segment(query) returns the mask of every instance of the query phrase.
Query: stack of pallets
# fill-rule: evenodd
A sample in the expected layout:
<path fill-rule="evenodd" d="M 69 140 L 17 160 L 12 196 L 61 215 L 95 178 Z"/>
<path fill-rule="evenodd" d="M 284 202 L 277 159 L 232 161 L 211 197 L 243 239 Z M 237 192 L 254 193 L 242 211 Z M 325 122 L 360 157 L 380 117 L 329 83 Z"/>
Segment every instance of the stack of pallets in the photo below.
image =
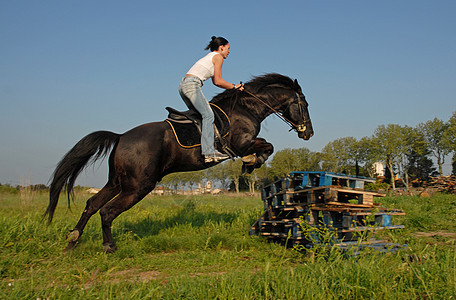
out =
<path fill-rule="evenodd" d="M 367 233 L 371 233 L 368 243 L 377 244 L 384 241 L 375 240 L 373 233 L 379 230 L 387 230 L 404 228 L 404 225 L 391 225 L 391 217 L 395 215 L 404 215 L 403 210 L 381 208 L 379 204 L 374 203 L 375 198 L 385 196 L 382 194 L 364 190 L 364 183 L 376 181 L 372 179 L 327 172 L 291 172 L 289 176 L 264 187 L 262 191 L 262 199 L 264 203 L 264 212 L 251 228 L 250 234 L 264 236 L 271 240 L 293 245 L 298 244 L 308 245 L 313 239 L 318 237 L 309 238 L 309 230 L 325 228 L 331 232 L 331 236 L 335 243 L 342 245 L 359 240 L 361 236 L 366 237 Z"/>

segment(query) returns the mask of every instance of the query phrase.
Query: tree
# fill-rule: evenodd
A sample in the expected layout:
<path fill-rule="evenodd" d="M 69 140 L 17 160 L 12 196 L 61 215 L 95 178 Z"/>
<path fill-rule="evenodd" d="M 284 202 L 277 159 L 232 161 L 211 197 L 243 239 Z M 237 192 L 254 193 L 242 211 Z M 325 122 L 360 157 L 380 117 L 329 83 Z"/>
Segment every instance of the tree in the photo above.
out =
<path fill-rule="evenodd" d="M 162 179 L 160 182 L 161 185 L 166 186 L 170 188 L 174 191 L 177 191 L 179 186 L 183 184 L 182 183 L 180 176 L 181 173 L 180 172 L 178 173 L 173 173 L 169 174 L 162 178 Z"/>
<path fill-rule="evenodd" d="M 251 174 L 246 174 L 242 175 L 243 178 L 248 185 L 250 194 L 251 193 L 254 193 L 255 189 L 255 185 L 257 181 L 257 178 L 255 170 L 254 172 L 250 173 Z"/>
<path fill-rule="evenodd" d="M 391 175 L 391 184 L 394 190 L 395 189 L 394 172 L 394 166 L 398 161 L 400 156 L 403 152 L 402 146 L 404 142 L 401 126 L 396 124 L 390 124 L 386 125 L 381 125 L 377 127 L 374 133 L 373 139 L 376 145 L 375 150 L 376 155 L 378 159 L 385 162 L 387 168 Z"/>
<path fill-rule="evenodd" d="M 414 149 L 407 155 L 408 163 L 406 167 L 411 180 L 419 179 L 428 180 L 430 176 L 434 176 L 437 172 L 431 159 L 428 158 L 430 151 L 423 153 L 417 153 Z"/>
<path fill-rule="evenodd" d="M 421 131 L 416 128 L 412 128 L 405 125 L 404 130 L 406 136 L 407 144 L 405 148 L 406 150 L 403 167 L 404 169 L 404 175 L 405 173 L 408 179 L 409 176 L 412 180 L 417 179 L 429 180 L 428 179 L 431 175 L 436 172 L 431 159 L 429 159 L 430 152 Z"/>
<path fill-rule="evenodd" d="M 239 180 L 242 174 L 242 160 L 240 159 L 236 159 L 235 161 L 231 160 L 227 161 L 228 162 L 223 163 L 224 169 L 224 174 L 234 183 L 236 192 L 238 193 L 240 192 L 239 185 Z"/>
<path fill-rule="evenodd" d="M 408 126 L 400 127 L 400 136 L 401 144 L 399 150 L 397 164 L 398 164 L 398 168 L 407 189 L 409 188 L 409 176 L 410 178 L 409 170 L 409 166 L 412 158 L 418 158 L 420 162 L 426 163 L 425 159 L 418 156 L 426 154 L 426 145 L 422 136 L 418 130 Z"/>
<path fill-rule="evenodd" d="M 225 165 L 228 162 L 225 162 L 212 167 L 205 170 L 205 177 L 209 180 L 213 181 L 213 182 L 217 181 L 221 184 L 224 189 L 228 189 L 229 185 L 229 179 L 227 173 L 227 169 Z"/>
<path fill-rule="evenodd" d="M 360 166 L 364 166 L 357 175 L 361 175 L 371 177 L 375 177 L 375 171 L 373 167 L 376 162 L 378 161 L 376 153 L 376 145 L 373 137 L 362 137 L 357 143 L 356 156 L 356 160 Z"/>
<path fill-rule="evenodd" d="M 358 151 L 358 141 L 353 137 L 344 137 L 328 143 L 322 150 L 321 154 L 322 164 L 322 169 L 327 171 L 351 174 L 357 172 L 357 165 L 361 157 Z"/>
<path fill-rule="evenodd" d="M 193 190 L 194 186 L 199 183 L 203 181 L 203 178 L 205 178 L 204 172 L 202 171 L 192 171 L 188 172 L 179 172 L 178 175 L 178 182 L 183 186 L 187 185 L 190 189 L 191 190 Z"/>
<path fill-rule="evenodd" d="M 270 184 L 273 180 L 272 170 L 270 166 L 267 164 L 263 164 L 260 168 L 256 169 L 255 169 L 254 173 L 257 179 L 257 183 L 260 185 L 266 185 Z"/>
<path fill-rule="evenodd" d="M 456 111 L 454 111 L 448 122 L 448 128 L 444 135 L 444 139 L 446 144 L 447 144 L 449 149 L 453 152 L 452 165 L 452 174 L 456 176 Z"/>
<path fill-rule="evenodd" d="M 425 140 L 429 149 L 434 157 L 436 158 L 440 175 L 443 176 L 443 165 L 445 162 L 445 157 L 451 152 L 452 148 L 445 136 L 448 135 L 447 130 L 450 128 L 449 123 L 446 123 L 437 118 L 433 119 L 424 123 L 420 123 L 417 128 L 421 133 Z"/>
<path fill-rule="evenodd" d="M 287 148 L 275 153 L 270 163 L 271 175 L 275 178 L 281 178 L 287 176 L 290 172 L 295 171 L 311 171 L 320 170 L 319 161 L 319 157 L 317 153 L 313 152 L 306 148 L 293 149 Z"/>

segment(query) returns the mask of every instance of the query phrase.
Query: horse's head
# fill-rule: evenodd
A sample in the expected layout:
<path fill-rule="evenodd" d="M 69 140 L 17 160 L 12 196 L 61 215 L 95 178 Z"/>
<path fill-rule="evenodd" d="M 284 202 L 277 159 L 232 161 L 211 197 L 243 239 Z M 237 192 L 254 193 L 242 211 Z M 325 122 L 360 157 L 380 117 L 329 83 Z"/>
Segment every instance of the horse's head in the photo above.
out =
<path fill-rule="evenodd" d="M 286 88 L 283 92 L 279 92 L 282 96 L 280 100 L 282 104 L 279 109 L 279 112 L 281 112 L 285 120 L 289 123 L 293 130 L 297 131 L 298 137 L 308 141 L 314 134 L 312 125 L 308 109 L 308 104 L 302 91 L 296 79 L 294 80 L 292 88 Z"/>
<path fill-rule="evenodd" d="M 233 90 L 228 90 L 216 96 L 211 102 L 224 107 L 227 111 L 231 112 L 236 108 L 236 103 L 242 103 L 239 107 L 243 110 L 248 110 L 252 116 L 255 116 L 255 120 L 261 121 L 271 114 L 275 113 L 295 130 L 297 131 L 299 137 L 306 140 L 313 136 L 313 129 L 308 110 L 308 104 L 297 81 L 283 75 L 275 73 L 271 73 L 256 77 L 245 84 L 244 92 L 240 94 Z M 243 95 L 240 102 L 237 102 L 236 96 Z"/>

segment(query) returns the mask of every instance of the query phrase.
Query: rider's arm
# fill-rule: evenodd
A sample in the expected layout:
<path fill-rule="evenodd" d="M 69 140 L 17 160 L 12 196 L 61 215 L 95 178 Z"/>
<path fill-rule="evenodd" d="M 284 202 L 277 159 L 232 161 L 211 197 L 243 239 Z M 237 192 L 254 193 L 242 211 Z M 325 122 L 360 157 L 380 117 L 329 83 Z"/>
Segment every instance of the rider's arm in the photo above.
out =
<path fill-rule="evenodd" d="M 213 59 L 212 60 L 214 64 L 214 75 L 212 79 L 213 83 L 213 84 L 221 88 L 228 89 L 238 88 L 242 86 L 240 84 L 236 85 L 233 85 L 233 84 L 226 81 L 222 78 L 222 71 L 223 59 L 222 55 L 214 55 Z"/>

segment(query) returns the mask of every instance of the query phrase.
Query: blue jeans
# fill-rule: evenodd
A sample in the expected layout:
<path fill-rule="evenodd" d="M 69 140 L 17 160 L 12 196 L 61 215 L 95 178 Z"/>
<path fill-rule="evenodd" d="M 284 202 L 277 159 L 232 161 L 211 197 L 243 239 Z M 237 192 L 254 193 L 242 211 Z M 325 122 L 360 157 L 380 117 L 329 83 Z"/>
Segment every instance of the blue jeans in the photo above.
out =
<path fill-rule="evenodd" d="M 210 155 L 215 153 L 214 138 L 214 115 L 212 110 L 208 102 L 203 94 L 201 89 L 204 83 L 197 77 L 192 76 L 188 76 L 183 78 L 179 86 L 179 93 L 189 109 L 193 109 L 198 111 L 202 117 L 202 136 L 201 140 L 202 154 L 205 155 Z"/>

